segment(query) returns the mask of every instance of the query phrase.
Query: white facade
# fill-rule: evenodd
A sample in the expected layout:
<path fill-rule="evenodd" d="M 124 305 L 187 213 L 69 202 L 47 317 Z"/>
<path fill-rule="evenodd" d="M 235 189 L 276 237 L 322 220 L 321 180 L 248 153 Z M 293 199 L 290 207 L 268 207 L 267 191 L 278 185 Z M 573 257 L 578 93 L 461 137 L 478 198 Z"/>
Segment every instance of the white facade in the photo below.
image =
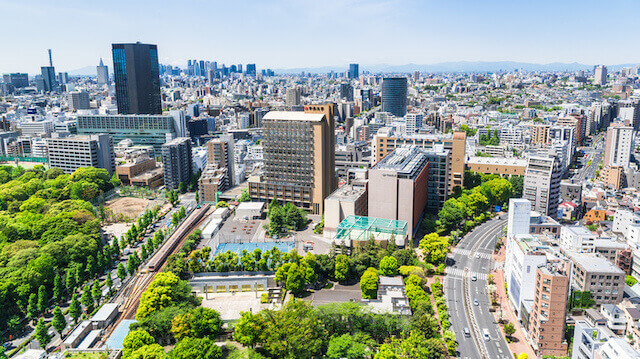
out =
<path fill-rule="evenodd" d="M 601 358 L 610 359 L 640 359 L 640 353 L 633 348 L 625 339 L 621 338 L 614 337 L 608 339 L 606 343 L 602 346 L 600 348 L 598 352 Z"/>
<path fill-rule="evenodd" d="M 576 225 L 577 226 L 562 226 L 560 233 L 560 244 L 563 249 L 581 253 L 592 253 L 594 250 L 594 244 L 597 236 L 584 227 Z"/>
<path fill-rule="evenodd" d="M 534 238 L 527 235 L 515 235 L 517 236 L 507 238 L 506 252 L 504 270 L 508 291 L 508 297 L 511 304 L 520 316 L 522 312 L 521 309 L 525 301 L 533 301 L 535 292 L 535 286 L 536 268 L 547 263 L 547 256 L 543 253 L 537 250 L 539 242 Z"/>
<path fill-rule="evenodd" d="M 627 244 L 631 245 L 632 246 L 640 246 L 640 224 L 633 224 L 629 226 L 628 227 L 627 233 L 625 237 Z"/>
<path fill-rule="evenodd" d="M 200 170 L 204 170 L 208 162 L 208 154 L 207 147 L 196 147 L 192 148 L 193 173 L 197 173 Z"/>
<path fill-rule="evenodd" d="M 633 127 L 621 126 L 612 126 L 608 127 L 603 164 L 605 167 L 610 166 L 617 166 L 628 167 L 633 146 Z"/>
<path fill-rule="evenodd" d="M 507 229 L 507 236 L 511 237 L 517 234 L 524 235 L 528 234 L 530 230 L 530 222 L 531 202 L 524 199 L 517 199 L 511 198 L 509 202 L 508 222 Z"/>
<path fill-rule="evenodd" d="M 562 170 L 558 159 L 551 157 L 530 156 L 525 174 L 523 189 L 523 198 L 530 200 L 534 210 L 553 218 L 557 217 L 559 201 L 560 187 L 560 183 L 562 175 Z"/>
<path fill-rule="evenodd" d="M 622 209 L 618 209 L 614 214 L 613 225 L 612 231 L 614 232 L 623 234 L 626 239 L 628 236 L 628 232 L 631 225 L 636 224 L 640 224 L 640 216 L 630 211 Z"/>
<path fill-rule="evenodd" d="M 413 113 L 409 113 L 405 115 L 406 123 L 406 130 L 405 130 L 408 135 L 414 134 L 416 133 L 418 129 L 422 127 L 423 115 L 421 114 Z"/>

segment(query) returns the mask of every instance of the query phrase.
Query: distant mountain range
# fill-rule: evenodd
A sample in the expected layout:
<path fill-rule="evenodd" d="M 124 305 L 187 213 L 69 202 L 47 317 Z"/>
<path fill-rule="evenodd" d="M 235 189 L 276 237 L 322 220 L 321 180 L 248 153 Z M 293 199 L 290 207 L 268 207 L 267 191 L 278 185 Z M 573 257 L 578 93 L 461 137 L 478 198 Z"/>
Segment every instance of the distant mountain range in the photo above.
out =
<path fill-rule="evenodd" d="M 570 72 L 582 70 L 589 71 L 593 70 L 594 65 L 588 65 L 575 62 L 573 63 L 561 63 L 557 62 L 546 64 L 542 64 L 508 61 L 489 62 L 479 61 L 459 61 L 457 62 L 445 62 L 427 65 L 414 64 L 396 65 L 385 64 L 367 65 L 360 64 L 360 72 L 367 71 L 373 73 L 410 73 L 416 71 L 430 73 L 463 72 L 478 72 L 482 73 L 493 72 L 499 72 L 519 70 L 526 71 L 568 71 Z M 324 67 L 312 67 L 296 68 L 274 69 L 276 73 L 284 74 L 307 73 L 315 73 L 342 72 L 346 71 L 348 66 L 326 66 Z M 96 66 L 88 66 L 68 72 L 70 76 L 96 76 Z M 607 65 L 609 71 L 617 71 L 624 67 L 632 67 L 640 65 L 637 63 L 633 64 L 627 64 Z"/>

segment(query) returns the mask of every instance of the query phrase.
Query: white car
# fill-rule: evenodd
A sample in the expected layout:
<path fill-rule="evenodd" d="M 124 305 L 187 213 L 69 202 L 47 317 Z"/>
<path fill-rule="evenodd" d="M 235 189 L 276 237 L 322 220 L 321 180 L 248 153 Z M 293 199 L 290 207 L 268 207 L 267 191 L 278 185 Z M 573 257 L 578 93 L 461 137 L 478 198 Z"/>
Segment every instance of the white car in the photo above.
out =
<path fill-rule="evenodd" d="M 479 302 L 477 298 L 474 298 L 474 302 L 473 302 L 475 306 L 479 306 Z"/>
<path fill-rule="evenodd" d="M 475 275 L 474 274 L 471 278 L 472 281 L 477 281 L 477 276 Z"/>

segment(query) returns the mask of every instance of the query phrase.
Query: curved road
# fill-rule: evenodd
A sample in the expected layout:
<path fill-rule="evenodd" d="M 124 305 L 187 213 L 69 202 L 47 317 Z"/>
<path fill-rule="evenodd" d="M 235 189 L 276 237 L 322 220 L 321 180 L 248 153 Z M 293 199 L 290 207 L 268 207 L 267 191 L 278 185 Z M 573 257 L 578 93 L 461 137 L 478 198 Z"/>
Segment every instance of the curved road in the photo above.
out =
<path fill-rule="evenodd" d="M 473 359 L 479 358 L 504 359 L 511 359 L 512 357 L 505 339 L 493 315 L 489 310 L 490 304 L 486 278 L 491 269 L 491 258 L 497 238 L 506 224 L 506 220 L 496 218 L 482 224 L 464 237 L 448 257 L 444 287 L 446 302 L 450 316 L 453 330 L 459 345 L 459 357 Z M 465 304 L 463 280 L 466 280 L 469 286 L 469 299 Z M 468 338 L 464 336 L 464 328 L 469 328 L 472 336 Z M 490 339 L 486 341 L 482 336 L 485 329 L 489 332 Z M 473 303 L 477 298 L 478 306 Z M 477 278 L 474 282 L 472 276 Z"/>

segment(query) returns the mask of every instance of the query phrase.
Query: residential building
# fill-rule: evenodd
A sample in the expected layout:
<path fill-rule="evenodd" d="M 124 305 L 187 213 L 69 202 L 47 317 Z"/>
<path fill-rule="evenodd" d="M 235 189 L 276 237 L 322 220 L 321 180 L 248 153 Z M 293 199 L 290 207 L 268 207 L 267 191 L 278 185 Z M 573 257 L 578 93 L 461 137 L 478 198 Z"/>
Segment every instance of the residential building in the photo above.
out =
<path fill-rule="evenodd" d="M 555 263 L 537 267 L 535 281 L 535 293 L 533 303 L 533 309 L 530 314 L 527 331 L 533 342 L 534 349 L 540 356 L 545 355 L 561 356 L 566 355 L 568 344 L 564 337 L 566 324 L 565 320 L 567 312 L 567 301 L 569 289 L 569 278 L 564 272 L 561 263 Z"/>
<path fill-rule="evenodd" d="M 629 166 L 630 157 L 633 147 L 633 127 L 627 126 L 623 126 L 619 124 L 612 124 L 607 131 L 603 161 L 603 165 L 606 167 L 615 167 L 620 166 L 625 168 Z"/>
<path fill-rule="evenodd" d="M 90 108 L 89 99 L 89 93 L 85 91 L 72 91 L 68 93 L 68 101 L 69 107 L 73 110 L 85 110 Z"/>
<path fill-rule="evenodd" d="M 192 161 L 191 140 L 187 137 L 180 137 L 163 144 L 161 150 L 164 168 L 164 176 L 165 188 L 170 189 L 178 189 L 180 183 L 189 184 L 192 172 Z"/>
<path fill-rule="evenodd" d="M 397 149 L 377 163 L 369 172 L 368 216 L 393 220 L 407 221 L 409 233 L 413 233 L 419 226 L 419 221 L 426 206 L 428 197 L 429 163 L 427 155 L 424 150 L 416 146 L 404 146 Z"/>
<path fill-rule="evenodd" d="M 621 302 L 624 290 L 625 273 L 619 268 L 606 259 L 596 254 L 590 253 L 569 253 L 570 258 L 574 264 L 572 272 L 572 285 L 576 290 L 583 291 L 590 291 L 596 304 L 616 304 Z"/>
<path fill-rule="evenodd" d="M 108 134 L 97 134 L 99 135 L 83 136 L 57 137 L 47 139 L 47 143 L 49 159 L 49 165 L 52 167 L 57 167 L 69 174 L 73 173 L 77 168 L 88 167 L 104 168 L 112 175 L 115 170 L 115 158 L 112 140 Z"/>
<path fill-rule="evenodd" d="M 262 141 L 264 156 L 263 176 L 249 178 L 249 191 L 252 199 L 267 201 L 275 199 L 292 203 L 315 214 L 323 213 L 324 199 L 334 191 L 337 186 L 335 174 L 335 146 L 333 105 L 307 105 L 304 112 L 291 112 L 271 111 L 263 117 L 263 136 Z"/>
<path fill-rule="evenodd" d="M 572 354 L 572 359 L 598 359 L 599 351 L 608 341 L 608 340 L 615 339 L 615 334 L 609 330 L 606 326 L 599 326 L 584 319 L 576 320 L 574 331 Z M 617 358 L 615 356 L 609 359 Z"/>
<path fill-rule="evenodd" d="M 137 43 L 113 44 L 112 47 L 116 95 L 118 110 L 118 114 L 137 114 L 158 115 L 162 114 L 162 108 L 160 86 L 159 69 L 157 45 Z"/>
<path fill-rule="evenodd" d="M 291 87 L 286 89 L 286 98 L 285 102 L 287 107 L 299 106 L 301 103 L 301 89 L 298 87 Z"/>
<path fill-rule="evenodd" d="M 216 203 L 218 198 L 217 195 L 218 192 L 223 192 L 230 187 L 231 176 L 229 176 L 229 167 L 220 167 L 213 165 L 207 165 L 201 175 L 198 182 L 198 188 L 200 201 L 207 202 Z"/>
<path fill-rule="evenodd" d="M 595 67 L 594 74 L 594 84 L 597 85 L 602 85 L 600 86 L 606 85 L 607 81 L 607 67 L 603 65 L 599 65 Z"/>
<path fill-rule="evenodd" d="M 227 168 L 227 173 L 229 176 L 229 181 L 228 186 L 233 186 L 238 184 L 234 182 L 235 164 L 234 155 L 234 142 L 232 136 L 224 135 L 218 138 L 207 141 L 207 152 L 208 164 L 217 168 Z"/>
<path fill-rule="evenodd" d="M 448 198 L 449 194 L 449 184 L 451 157 L 451 151 L 444 148 L 444 144 L 438 144 L 430 149 L 422 149 L 427 156 L 427 160 L 429 164 L 428 173 L 428 186 L 426 210 L 436 214 L 442 207 L 444 203 Z"/>
<path fill-rule="evenodd" d="M 611 304 L 603 304 L 600 308 L 600 312 L 607 321 L 607 326 L 611 331 L 617 335 L 624 335 L 627 326 L 625 314 L 617 305 Z"/>
<path fill-rule="evenodd" d="M 583 226 L 577 225 L 573 225 L 571 226 L 562 226 L 560 233 L 560 244 L 563 249 L 567 251 L 571 251 L 581 253 L 594 253 L 594 247 L 597 236 Z"/>
<path fill-rule="evenodd" d="M 533 204 L 533 209 L 551 217 L 556 219 L 558 209 L 560 189 L 560 183 L 562 176 L 562 172 L 556 158 L 550 157 L 530 156 L 525 174 L 523 189 L 523 198 L 528 199 Z"/>
<path fill-rule="evenodd" d="M 613 223 L 612 230 L 613 232 L 622 234 L 625 238 L 629 238 L 629 230 L 632 225 L 640 225 L 640 215 L 625 209 L 617 209 L 613 217 Z"/>
<path fill-rule="evenodd" d="M 509 206 L 507 228 L 507 237 L 512 237 L 516 235 L 526 235 L 530 233 L 531 202 L 527 200 L 511 198 L 509 201 Z"/>
<path fill-rule="evenodd" d="M 548 140 L 549 128 L 551 127 L 548 125 L 534 125 L 530 128 L 532 129 L 531 140 L 532 144 L 536 144 L 543 145 L 547 144 Z"/>

